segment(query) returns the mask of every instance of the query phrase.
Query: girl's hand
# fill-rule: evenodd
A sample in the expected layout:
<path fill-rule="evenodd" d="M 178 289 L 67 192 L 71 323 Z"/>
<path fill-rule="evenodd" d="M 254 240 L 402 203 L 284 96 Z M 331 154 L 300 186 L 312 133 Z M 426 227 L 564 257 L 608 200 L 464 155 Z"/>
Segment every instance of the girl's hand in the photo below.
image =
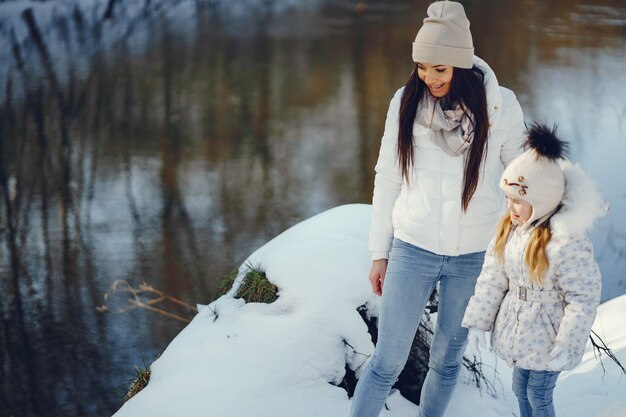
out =
<path fill-rule="evenodd" d="M 369 277 L 370 282 L 374 293 L 382 297 L 382 292 L 384 283 L 387 266 L 387 259 L 379 259 L 374 261 L 373 260 L 372 268 Z"/>
<path fill-rule="evenodd" d="M 485 337 L 485 331 L 474 327 L 469 329 L 468 336 L 468 343 L 473 352 L 479 356 L 480 356 L 482 350 L 486 348 Z"/>
<path fill-rule="evenodd" d="M 547 363 L 549 370 L 555 371 L 560 370 L 567 364 L 569 360 L 568 355 L 566 350 L 562 349 L 559 345 L 556 345 L 550 353 L 550 357 L 553 359 Z"/>

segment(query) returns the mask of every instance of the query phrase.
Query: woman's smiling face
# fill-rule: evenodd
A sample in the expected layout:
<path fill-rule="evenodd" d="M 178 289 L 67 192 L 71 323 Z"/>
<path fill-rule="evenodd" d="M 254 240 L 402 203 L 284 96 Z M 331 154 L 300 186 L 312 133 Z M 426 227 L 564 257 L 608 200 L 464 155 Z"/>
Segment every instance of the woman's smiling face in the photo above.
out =
<path fill-rule="evenodd" d="M 424 63 L 417 63 L 418 71 L 418 76 L 427 86 L 432 96 L 440 98 L 446 96 L 449 92 L 451 83 L 453 76 L 453 66 L 447 65 L 440 65 Z"/>

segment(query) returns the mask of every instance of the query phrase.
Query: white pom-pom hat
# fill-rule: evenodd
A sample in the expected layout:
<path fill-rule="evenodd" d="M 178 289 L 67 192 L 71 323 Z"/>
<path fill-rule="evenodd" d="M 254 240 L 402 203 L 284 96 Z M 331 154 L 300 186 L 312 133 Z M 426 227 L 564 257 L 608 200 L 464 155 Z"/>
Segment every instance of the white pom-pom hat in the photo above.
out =
<path fill-rule="evenodd" d="M 532 206 L 532 214 L 525 224 L 529 225 L 540 225 L 554 213 L 564 197 L 565 181 L 562 168 L 559 161 L 563 159 L 567 144 L 556 137 L 556 128 L 550 128 L 540 125 L 534 125 L 529 129 L 527 144 L 530 148 L 512 161 L 502 174 L 500 181 L 500 187 L 509 197 L 526 201 Z"/>

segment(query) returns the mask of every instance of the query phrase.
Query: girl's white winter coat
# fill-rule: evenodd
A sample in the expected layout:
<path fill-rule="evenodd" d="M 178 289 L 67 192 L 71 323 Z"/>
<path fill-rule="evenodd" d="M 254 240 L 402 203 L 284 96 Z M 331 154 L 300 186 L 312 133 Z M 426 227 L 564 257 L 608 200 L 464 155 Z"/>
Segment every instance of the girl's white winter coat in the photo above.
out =
<path fill-rule="evenodd" d="M 561 163 L 566 183 L 562 207 L 550 220 L 552 237 L 547 246 L 547 254 L 550 266 L 541 285 L 531 284 L 529 269 L 524 259 L 527 243 L 533 229 L 514 228 L 505 247 L 505 260 L 502 264 L 493 251 L 494 239 L 490 244 L 486 254 L 483 268 L 476 285 L 475 292 L 469 303 L 462 323 L 463 327 L 491 331 L 491 344 L 496 354 L 512 366 L 530 370 L 567 370 L 576 366 L 582 358 L 600 299 L 601 281 L 599 269 L 594 257 L 592 245 L 585 233 L 595 219 L 606 212 L 608 205 L 581 168 L 565 160 Z M 568 362 L 560 369 L 552 369 L 547 364 L 553 359 L 549 354 L 557 344 L 568 352 Z"/>
<path fill-rule="evenodd" d="M 432 140 L 433 131 L 415 122 L 413 128 L 414 163 L 410 171 L 410 180 L 408 184 L 403 180 L 397 154 L 397 147 L 400 103 L 404 87 L 398 90 L 391 101 L 388 112 L 378 160 L 375 168 L 376 172 L 369 246 L 373 260 L 387 258 L 394 236 L 406 242 L 437 254 L 454 256 L 486 250 L 499 215 L 504 209 L 504 199 L 498 187 L 498 181 L 506 165 L 522 152 L 522 146 L 525 136 L 522 110 L 513 92 L 499 86 L 495 75 L 489 66 L 480 58 L 474 57 L 474 64 L 483 71 L 490 128 L 485 159 L 481 166 L 478 184 L 466 211 L 462 211 L 461 202 L 466 154 L 462 156 L 451 156 L 442 151 Z"/>

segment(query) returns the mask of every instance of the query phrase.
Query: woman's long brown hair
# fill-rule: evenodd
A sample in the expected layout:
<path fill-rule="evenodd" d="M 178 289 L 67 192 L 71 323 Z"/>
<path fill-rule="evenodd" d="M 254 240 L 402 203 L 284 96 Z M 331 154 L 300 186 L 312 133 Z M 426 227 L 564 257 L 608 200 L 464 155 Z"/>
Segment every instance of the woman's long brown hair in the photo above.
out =
<path fill-rule="evenodd" d="M 474 123 L 474 137 L 465 160 L 464 183 L 461 201 L 463 210 L 466 211 L 470 201 L 477 187 L 479 176 L 480 167 L 486 153 L 489 124 L 487 109 L 486 93 L 484 86 L 484 74 L 477 66 L 470 69 L 462 69 L 454 67 L 448 98 L 452 102 L 460 103 L 461 107 L 472 115 Z M 418 76 L 418 68 L 416 64 L 405 86 L 401 100 L 399 119 L 399 128 L 397 152 L 404 179 L 409 183 L 409 171 L 414 159 L 413 150 L 413 126 L 418 105 L 427 90 L 425 83 Z"/>

